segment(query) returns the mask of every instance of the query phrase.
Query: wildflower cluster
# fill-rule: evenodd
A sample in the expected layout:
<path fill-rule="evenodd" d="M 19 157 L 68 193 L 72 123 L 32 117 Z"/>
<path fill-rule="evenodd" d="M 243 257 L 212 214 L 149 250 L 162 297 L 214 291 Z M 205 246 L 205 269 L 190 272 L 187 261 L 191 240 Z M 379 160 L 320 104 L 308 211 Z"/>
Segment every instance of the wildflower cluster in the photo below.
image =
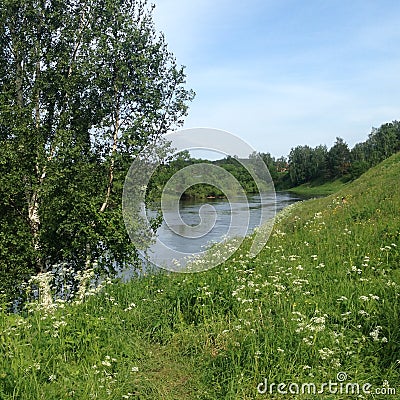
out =
<path fill-rule="evenodd" d="M 92 268 L 82 271 L 74 271 L 62 265 L 62 268 L 44 273 L 40 273 L 30 278 L 26 287 L 27 297 L 32 300 L 26 304 L 31 313 L 35 310 L 43 310 L 47 312 L 51 312 L 59 308 L 64 308 L 66 302 L 73 304 L 81 304 L 87 297 L 96 295 L 107 285 L 113 283 L 109 277 L 100 282 L 96 279 L 94 269 Z M 60 279 L 61 275 L 64 279 Z M 68 279 L 64 278 L 68 275 Z"/>

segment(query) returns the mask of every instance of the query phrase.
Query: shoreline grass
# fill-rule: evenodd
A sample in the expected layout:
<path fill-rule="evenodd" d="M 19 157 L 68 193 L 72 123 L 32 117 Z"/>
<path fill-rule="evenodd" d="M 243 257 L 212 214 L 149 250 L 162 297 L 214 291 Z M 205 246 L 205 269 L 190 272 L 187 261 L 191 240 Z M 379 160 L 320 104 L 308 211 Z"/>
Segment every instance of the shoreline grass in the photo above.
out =
<path fill-rule="evenodd" d="M 343 177 L 332 181 L 322 182 L 318 180 L 313 182 L 309 182 L 292 188 L 287 189 L 286 191 L 301 195 L 312 196 L 318 196 L 318 197 L 330 195 L 336 193 L 344 188 L 351 183 L 347 177 Z"/>
<path fill-rule="evenodd" d="M 130 282 L 107 284 L 100 293 L 85 296 L 84 301 L 58 302 L 56 308 L 32 307 L 19 315 L 0 314 L 1 341 L 0 346 L 0 399 L 175 399 L 261 399 L 320 398 L 316 395 L 279 394 L 276 390 L 269 394 L 258 393 L 257 386 L 262 382 L 291 384 L 312 382 L 319 385 L 330 380 L 337 382 L 337 373 L 344 372 L 347 376 L 345 382 L 370 383 L 373 389 L 387 387 L 400 392 L 400 281 L 400 152 L 340 190 L 337 194 L 297 203 L 279 214 L 269 241 L 259 255 L 252 259 L 246 255 L 251 245 L 251 237 L 245 239 L 240 249 L 225 263 L 211 270 L 193 274 L 158 273 L 142 276 Z M 395 396 L 359 394 L 358 398 L 398 398 Z M 323 398 L 348 399 L 357 395 L 327 395 Z"/>

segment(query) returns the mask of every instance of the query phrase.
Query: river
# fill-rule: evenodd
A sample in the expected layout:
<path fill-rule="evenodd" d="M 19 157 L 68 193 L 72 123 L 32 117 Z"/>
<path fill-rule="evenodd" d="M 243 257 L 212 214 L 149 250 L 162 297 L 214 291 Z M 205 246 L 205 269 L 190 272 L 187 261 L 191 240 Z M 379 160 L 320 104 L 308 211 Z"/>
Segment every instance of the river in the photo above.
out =
<path fill-rule="evenodd" d="M 188 200 L 180 200 L 179 205 L 179 213 L 172 209 L 164 210 L 164 221 L 157 231 L 157 236 L 161 244 L 150 246 L 150 252 L 159 265 L 168 260 L 170 254 L 169 249 L 187 254 L 195 254 L 202 251 L 213 242 L 220 242 L 223 237 L 244 236 L 252 233 L 255 227 L 260 226 L 261 216 L 263 212 L 263 221 L 274 217 L 274 214 L 291 204 L 304 199 L 290 192 L 277 192 L 275 198 L 272 194 L 268 196 L 250 195 L 244 198 L 236 198 L 234 202 L 230 204 L 226 199 L 213 198 L 202 201 Z M 193 227 L 198 226 L 201 221 L 199 211 L 204 222 L 208 220 L 208 225 L 203 235 L 200 231 L 193 233 Z"/>

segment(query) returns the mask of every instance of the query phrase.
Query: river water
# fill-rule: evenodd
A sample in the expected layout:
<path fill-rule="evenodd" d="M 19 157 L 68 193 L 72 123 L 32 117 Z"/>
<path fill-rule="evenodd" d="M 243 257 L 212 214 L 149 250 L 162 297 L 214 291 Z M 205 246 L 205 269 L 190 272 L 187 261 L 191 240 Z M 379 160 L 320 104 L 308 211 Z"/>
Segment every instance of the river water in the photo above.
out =
<path fill-rule="evenodd" d="M 245 236 L 252 233 L 255 227 L 259 226 L 261 222 L 273 218 L 275 214 L 290 204 L 305 199 L 289 192 L 277 192 L 275 196 L 271 194 L 266 196 L 254 195 L 249 195 L 244 198 L 236 198 L 234 202 L 230 203 L 225 198 L 207 199 L 203 201 L 183 200 L 179 201 L 179 213 L 172 209 L 164 209 L 163 215 L 164 221 L 157 231 L 159 243 L 150 247 L 150 253 L 158 266 L 169 259 L 171 251 L 181 252 L 187 254 L 195 254 L 205 250 L 211 243 L 220 242 L 223 237 Z M 204 231 L 197 229 L 201 221 L 205 226 Z M 193 227 L 198 230 L 193 232 Z"/>

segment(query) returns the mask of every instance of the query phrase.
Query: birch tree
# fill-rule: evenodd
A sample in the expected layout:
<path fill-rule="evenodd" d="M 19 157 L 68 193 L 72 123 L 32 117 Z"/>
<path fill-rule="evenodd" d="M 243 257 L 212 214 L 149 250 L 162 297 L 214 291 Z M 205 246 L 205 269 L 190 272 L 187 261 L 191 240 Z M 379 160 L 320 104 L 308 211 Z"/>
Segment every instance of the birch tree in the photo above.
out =
<path fill-rule="evenodd" d="M 125 174 L 135 155 L 149 142 L 156 142 L 163 133 L 180 125 L 187 111 L 187 105 L 194 93 L 185 89 L 185 74 L 168 49 L 163 35 L 156 32 L 152 19 L 152 7 L 143 0 L 2 0 L 0 7 L 0 84 L 0 219 L 0 279 L 4 287 L 33 273 L 48 271 L 55 264 L 64 262 L 78 270 L 96 263 L 101 267 L 111 271 L 115 266 L 134 261 L 135 253 L 126 234 L 121 215 L 121 193 Z"/>

